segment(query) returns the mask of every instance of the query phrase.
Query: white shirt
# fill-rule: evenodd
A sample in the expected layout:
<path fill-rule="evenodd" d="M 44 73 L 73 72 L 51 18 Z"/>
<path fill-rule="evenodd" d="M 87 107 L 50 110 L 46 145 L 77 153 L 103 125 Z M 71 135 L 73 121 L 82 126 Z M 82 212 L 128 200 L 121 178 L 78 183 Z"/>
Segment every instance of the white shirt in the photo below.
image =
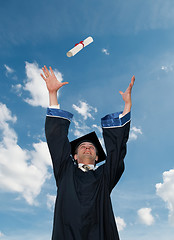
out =
<path fill-rule="evenodd" d="M 91 170 L 95 170 L 99 167 L 92 164 L 87 164 L 88 165 L 90 171 Z M 82 171 L 86 172 L 86 171 L 83 167 L 83 165 L 87 165 L 82 163 L 79 163 L 78 166 Z"/>

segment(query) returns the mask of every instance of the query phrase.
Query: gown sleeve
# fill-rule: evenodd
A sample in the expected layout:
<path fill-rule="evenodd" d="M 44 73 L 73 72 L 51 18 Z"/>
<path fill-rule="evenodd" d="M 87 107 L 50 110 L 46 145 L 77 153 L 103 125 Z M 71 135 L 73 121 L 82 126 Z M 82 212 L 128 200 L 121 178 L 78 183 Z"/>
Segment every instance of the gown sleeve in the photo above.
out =
<path fill-rule="evenodd" d="M 58 109 L 48 108 L 47 110 L 47 114 L 45 124 L 45 133 L 48 146 L 52 160 L 54 173 L 57 185 L 58 186 L 59 181 L 61 177 L 67 161 L 68 161 L 70 157 L 71 149 L 69 141 L 67 136 L 70 123 L 71 120 L 73 116 L 71 113 Z"/>
<path fill-rule="evenodd" d="M 124 117 L 119 118 L 119 115 L 123 112 L 119 112 L 111 114 L 105 116 L 101 121 L 103 130 L 103 136 L 105 144 L 107 155 L 105 166 L 105 173 L 110 193 L 119 180 L 124 170 L 124 161 L 123 161 L 126 154 L 126 144 L 129 136 L 130 124 L 130 112 L 123 116 Z"/>

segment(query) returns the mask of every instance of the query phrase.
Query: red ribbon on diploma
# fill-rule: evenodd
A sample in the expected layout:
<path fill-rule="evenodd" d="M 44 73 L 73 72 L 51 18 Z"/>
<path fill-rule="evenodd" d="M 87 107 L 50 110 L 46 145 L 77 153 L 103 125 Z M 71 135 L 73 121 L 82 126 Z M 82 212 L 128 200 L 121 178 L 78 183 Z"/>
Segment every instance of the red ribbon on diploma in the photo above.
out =
<path fill-rule="evenodd" d="M 76 47 L 78 44 L 82 44 L 84 49 L 84 45 L 83 41 L 78 42 L 80 43 L 75 44 Z"/>

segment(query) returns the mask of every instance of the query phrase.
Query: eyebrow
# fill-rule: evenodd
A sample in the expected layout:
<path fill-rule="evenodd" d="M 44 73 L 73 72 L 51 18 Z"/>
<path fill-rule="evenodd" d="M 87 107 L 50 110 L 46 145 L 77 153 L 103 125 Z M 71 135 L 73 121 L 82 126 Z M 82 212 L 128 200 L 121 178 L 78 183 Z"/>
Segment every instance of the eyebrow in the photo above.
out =
<path fill-rule="evenodd" d="M 89 142 L 87 142 L 88 144 L 94 146 L 94 144 Z M 86 145 L 86 143 L 82 143 L 78 146 Z"/>
<path fill-rule="evenodd" d="M 82 143 L 78 146 L 78 149 L 80 146 L 83 146 L 86 145 L 86 143 Z M 96 149 L 96 148 L 93 143 L 91 143 L 89 142 L 89 145 L 92 146 Z M 88 143 L 88 142 L 87 142 Z"/>

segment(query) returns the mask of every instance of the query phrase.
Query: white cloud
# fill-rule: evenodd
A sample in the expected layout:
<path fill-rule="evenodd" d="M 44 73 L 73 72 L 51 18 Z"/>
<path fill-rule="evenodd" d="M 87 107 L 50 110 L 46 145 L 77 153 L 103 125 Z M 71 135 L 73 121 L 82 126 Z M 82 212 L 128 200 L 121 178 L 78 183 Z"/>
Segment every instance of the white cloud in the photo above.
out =
<path fill-rule="evenodd" d="M 167 205 L 168 210 L 169 208 L 169 220 L 172 225 L 174 225 L 174 169 L 170 169 L 172 170 L 166 171 L 163 174 L 163 183 L 160 183 L 156 184 L 156 191 L 157 195 L 161 197 L 165 202 Z"/>
<path fill-rule="evenodd" d="M 137 211 L 137 212 L 140 222 L 144 224 L 149 226 L 153 224 L 154 222 L 154 218 L 151 213 L 152 209 L 150 208 L 142 208 Z"/>
<path fill-rule="evenodd" d="M 75 129 L 73 131 L 74 136 L 77 137 L 77 138 L 82 136 L 86 134 L 90 131 L 90 127 L 87 126 L 84 121 L 78 120 L 80 121 L 76 121 L 74 118 L 73 121 L 73 122 L 75 126 Z"/>
<path fill-rule="evenodd" d="M 161 70 L 162 70 L 168 73 L 168 72 L 172 72 L 174 68 L 174 67 L 171 63 L 171 65 L 163 66 L 165 65 L 161 66 Z"/>
<path fill-rule="evenodd" d="M 12 116 L 11 111 L 4 104 L 0 103 L 0 130 L 2 133 L 2 138 L 0 144 L 0 189 L 5 192 L 10 192 L 17 193 L 25 199 L 30 205 L 37 204 L 36 198 L 39 194 L 44 183 L 50 176 L 48 172 L 48 166 L 51 166 L 51 161 L 49 152 L 47 146 L 46 142 L 33 143 L 33 150 L 29 151 L 20 147 L 17 143 L 18 138 L 16 133 L 10 126 L 8 121 L 14 122 L 18 119 L 14 116 Z"/>
<path fill-rule="evenodd" d="M 41 77 L 40 74 L 42 71 L 43 70 L 39 68 L 37 63 L 30 63 L 26 62 L 26 66 L 25 67 L 27 78 L 25 83 L 24 90 L 29 91 L 31 96 L 31 98 L 28 98 L 24 100 L 29 104 L 33 106 L 36 106 L 47 107 L 49 103 L 49 98 L 48 91 L 46 87 L 46 85 L 44 81 Z M 59 71 L 55 69 L 54 72 L 58 80 L 61 81 L 63 80 L 62 75 Z"/>
<path fill-rule="evenodd" d="M 102 51 L 105 55 L 110 55 L 110 54 L 107 49 L 103 48 Z"/>
<path fill-rule="evenodd" d="M 6 122 L 10 121 L 14 123 L 18 120 L 17 119 L 16 116 L 12 116 L 10 111 L 6 106 L 5 104 L 0 103 L 0 130 L 2 130 L 3 134 L 1 135 L 3 139 L 3 143 L 5 144 L 9 144 L 15 142 L 16 142 L 17 138 L 16 134 L 13 129 L 10 129 L 8 123 Z M 1 144 L 0 146 L 1 148 Z"/>
<path fill-rule="evenodd" d="M 7 75 L 13 73 L 15 71 L 13 69 L 8 66 L 9 65 L 4 64 L 5 70 L 6 68 L 6 73 Z"/>
<path fill-rule="evenodd" d="M 25 235 L 25 239 L 39 240 L 43 239 L 41 240 L 46 240 L 51 239 L 50 233 L 46 231 L 42 230 L 42 232 L 38 230 L 39 231 L 35 231 L 35 229 L 29 230 L 21 229 L 16 231 L 13 229 L 12 233 L 8 233 L 1 236 L 0 235 L 0 239 L 5 240 L 23 240 Z"/>
<path fill-rule="evenodd" d="M 78 106 L 74 104 L 71 106 L 83 117 L 83 121 L 82 119 L 77 119 L 79 120 L 73 119 L 72 123 L 73 121 L 74 125 L 74 129 L 70 131 L 72 131 L 75 137 L 80 137 L 90 132 L 91 128 L 96 128 L 101 134 L 102 130 L 101 127 L 95 124 L 94 124 L 90 127 L 87 125 L 85 121 L 86 121 L 88 117 L 94 120 L 94 118 L 90 112 L 92 111 L 96 113 L 97 111 L 97 109 L 91 106 L 87 103 L 85 102 L 79 101 L 79 105 L 81 106 Z"/>
<path fill-rule="evenodd" d="M 141 129 L 134 126 L 135 127 L 133 127 L 130 129 L 129 140 L 136 140 L 138 137 L 138 135 L 142 135 L 143 134 Z"/>
<path fill-rule="evenodd" d="M 119 217 L 115 217 L 116 223 L 117 223 L 117 227 L 119 232 L 123 230 L 124 230 L 125 226 L 126 228 L 126 224 L 124 220 L 125 219 L 123 219 Z"/>
<path fill-rule="evenodd" d="M 5 104 L 0 103 L 0 124 L 1 122 L 0 127 L 1 128 L 3 129 L 6 121 L 12 121 L 14 124 L 17 120 L 16 116 L 12 116 L 11 113 L 11 111 L 7 108 Z"/>
<path fill-rule="evenodd" d="M 72 106 L 79 114 L 83 116 L 84 120 L 86 120 L 88 118 L 94 119 L 94 118 L 90 112 L 93 111 L 96 113 L 97 112 L 97 108 L 95 108 L 91 106 L 87 103 L 82 101 L 79 101 L 79 106 L 78 106 L 74 104 Z"/>
<path fill-rule="evenodd" d="M 50 211 L 53 211 L 54 209 L 56 198 L 56 196 L 54 195 L 47 194 L 47 206 Z"/>
<path fill-rule="evenodd" d="M 22 85 L 20 84 L 15 84 L 17 85 L 12 85 L 12 90 L 19 96 L 21 96 L 22 92 Z"/>

